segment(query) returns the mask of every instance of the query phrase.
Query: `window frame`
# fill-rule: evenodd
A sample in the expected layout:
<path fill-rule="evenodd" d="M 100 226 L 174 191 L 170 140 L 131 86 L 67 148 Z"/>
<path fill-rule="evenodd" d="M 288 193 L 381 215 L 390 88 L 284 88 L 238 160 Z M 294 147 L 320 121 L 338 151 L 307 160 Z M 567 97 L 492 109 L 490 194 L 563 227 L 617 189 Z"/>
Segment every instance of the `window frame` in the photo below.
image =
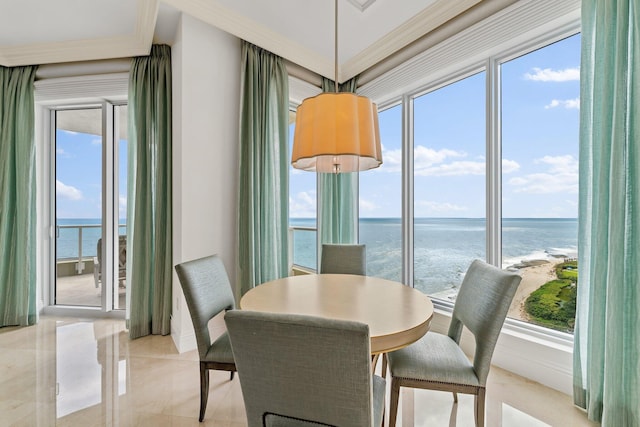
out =
<path fill-rule="evenodd" d="M 498 55 L 491 55 L 480 61 L 468 65 L 446 77 L 438 78 L 427 84 L 406 92 L 399 98 L 393 98 L 383 104 L 382 110 L 397 105 L 400 99 L 403 110 L 403 191 L 403 282 L 414 287 L 413 208 L 413 145 L 414 141 L 413 116 L 413 103 L 418 97 L 432 92 L 482 71 L 486 72 L 486 143 L 487 147 L 486 184 L 486 261 L 493 265 L 501 266 L 502 238 L 502 175 L 501 166 L 502 150 L 501 129 L 502 125 L 501 116 L 500 66 L 504 63 L 579 33 L 579 22 L 574 22 L 559 29 L 517 44 Z M 574 335 L 508 318 L 504 324 L 521 332 L 525 332 L 543 339 L 548 338 L 563 345 L 572 344 Z M 450 313 L 453 309 L 453 303 L 445 300 L 434 299 L 434 308 Z"/>
<path fill-rule="evenodd" d="M 55 236 L 55 224 L 51 221 L 55 214 L 55 204 L 52 197 L 55 193 L 55 185 L 53 159 L 55 159 L 55 146 L 51 143 L 55 137 L 55 121 L 54 116 L 56 110 L 73 109 L 92 107 L 101 107 L 104 115 L 105 105 L 117 106 L 127 104 L 129 72 L 102 74 L 47 78 L 35 81 L 35 103 L 36 177 L 38 190 L 37 201 L 37 263 L 36 274 L 38 278 L 37 299 L 38 311 L 44 314 L 59 315 L 84 316 L 89 314 L 93 317 L 125 318 L 126 310 L 120 309 L 101 308 L 74 306 L 55 306 L 50 283 L 56 279 L 51 267 L 55 261 L 55 252 L 53 248 Z"/>

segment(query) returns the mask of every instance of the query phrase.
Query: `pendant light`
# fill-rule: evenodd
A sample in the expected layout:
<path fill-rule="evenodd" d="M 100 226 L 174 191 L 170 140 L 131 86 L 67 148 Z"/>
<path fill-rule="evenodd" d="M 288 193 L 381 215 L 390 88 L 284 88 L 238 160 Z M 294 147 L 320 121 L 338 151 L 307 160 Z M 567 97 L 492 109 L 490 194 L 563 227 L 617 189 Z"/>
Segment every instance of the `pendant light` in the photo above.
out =
<path fill-rule="evenodd" d="M 335 0 L 335 93 L 326 92 L 304 100 L 297 110 L 292 157 L 292 166 L 298 169 L 326 173 L 356 172 L 376 168 L 382 163 L 381 147 L 379 132 L 377 106 L 368 98 L 347 92 L 338 92 L 338 0 Z"/>

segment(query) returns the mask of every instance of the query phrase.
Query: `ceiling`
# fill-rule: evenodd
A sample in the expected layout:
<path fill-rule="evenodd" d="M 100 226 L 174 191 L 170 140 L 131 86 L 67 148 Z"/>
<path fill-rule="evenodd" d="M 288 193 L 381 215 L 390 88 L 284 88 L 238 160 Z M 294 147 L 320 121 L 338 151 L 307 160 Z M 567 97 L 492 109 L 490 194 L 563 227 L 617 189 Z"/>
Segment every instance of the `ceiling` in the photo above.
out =
<path fill-rule="evenodd" d="M 172 43 L 181 13 L 187 13 L 222 30 L 258 45 L 318 74 L 334 78 L 334 2 L 330 0 L 38 0 L 0 0 L 0 65 L 9 66 L 70 62 L 129 57 L 148 54 L 152 43 Z M 479 0 L 338 0 L 338 26 L 339 80 L 343 81 L 365 70 L 477 4 Z"/>

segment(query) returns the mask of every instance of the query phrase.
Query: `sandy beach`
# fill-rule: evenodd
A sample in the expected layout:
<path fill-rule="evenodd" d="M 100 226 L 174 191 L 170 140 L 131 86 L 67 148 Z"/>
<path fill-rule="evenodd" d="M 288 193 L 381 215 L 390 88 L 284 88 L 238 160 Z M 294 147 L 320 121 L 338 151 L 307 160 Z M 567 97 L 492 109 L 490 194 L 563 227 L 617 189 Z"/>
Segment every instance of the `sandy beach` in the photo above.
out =
<path fill-rule="evenodd" d="M 524 303 L 529 295 L 534 291 L 547 282 L 556 278 L 555 269 L 556 265 L 564 261 L 560 257 L 559 259 L 550 261 L 535 265 L 520 268 L 518 272 L 522 276 L 522 280 L 515 295 L 507 316 L 513 318 L 520 319 L 528 321 L 528 317 L 524 308 Z"/>

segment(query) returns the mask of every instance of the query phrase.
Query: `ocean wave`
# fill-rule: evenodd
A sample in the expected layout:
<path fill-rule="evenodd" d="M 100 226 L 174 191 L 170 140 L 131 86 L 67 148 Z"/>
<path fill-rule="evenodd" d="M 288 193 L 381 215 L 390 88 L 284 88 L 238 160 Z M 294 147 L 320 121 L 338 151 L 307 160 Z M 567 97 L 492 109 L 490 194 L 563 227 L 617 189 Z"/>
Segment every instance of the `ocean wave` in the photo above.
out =
<path fill-rule="evenodd" d="M 555 262 L 563 258 L 577 258 L 577 248 L 573 247 L 566 247 L 564 248 L 551 248 L 548 250 L 536 250 L 524 255 L 519 256 L 503 257 L 502 264 L 502 268 L 504 269 L 533 261 L 544 261 Z"/>

